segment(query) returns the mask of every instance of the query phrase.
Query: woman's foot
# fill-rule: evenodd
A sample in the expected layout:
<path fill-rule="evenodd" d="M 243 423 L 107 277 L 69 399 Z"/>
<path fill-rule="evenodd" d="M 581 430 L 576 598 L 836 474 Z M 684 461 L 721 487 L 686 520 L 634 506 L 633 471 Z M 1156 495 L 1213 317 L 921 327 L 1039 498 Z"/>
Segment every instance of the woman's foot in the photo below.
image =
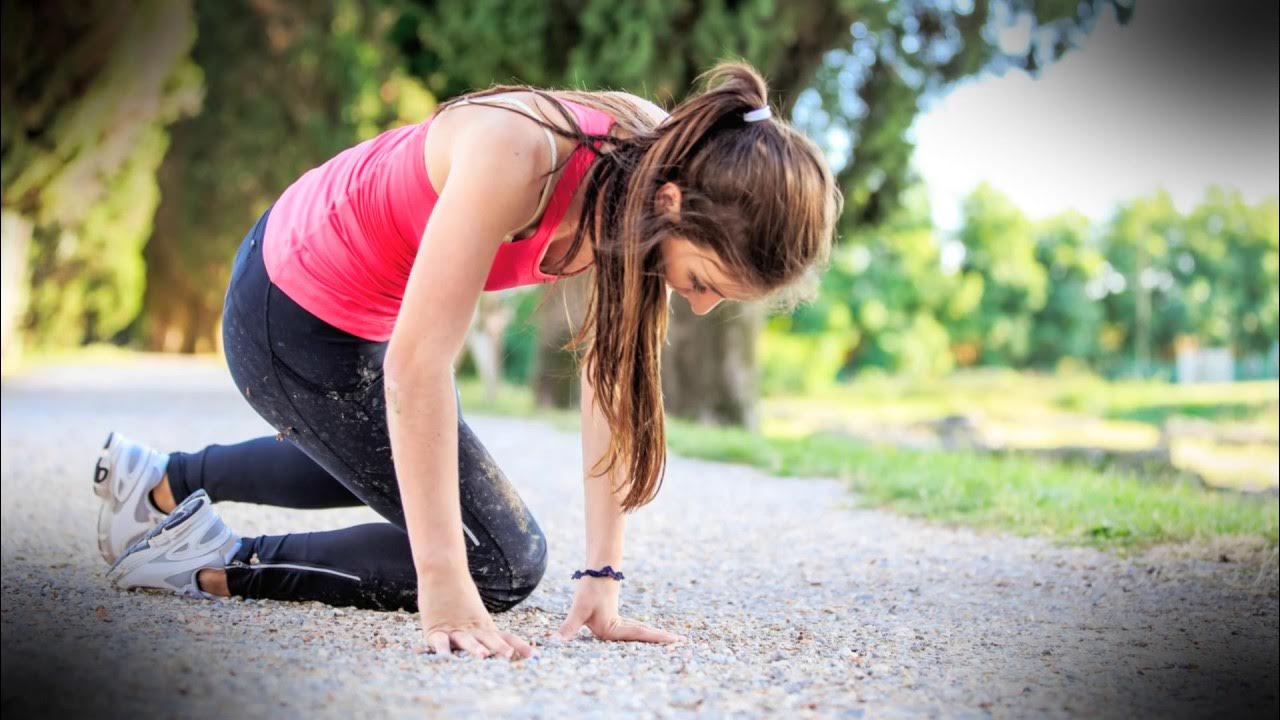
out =
<path fill-rule="evenodd" d="M 94 491 L 103 501 L 98 520 L 98 546 L 103 558 L 112 564 L 127 548 L 164 519 L 166 512 L 151 499 L 151 493 L 164 479 L 169 456 L 149 447 L 132 442 L 122 435 L 114 432 L 108 436 L 95 466 Z"/>
<path fill-rule="evenodd" d="M 221 571 L 240 546 L 240 537 L 230 529 L 215 511 L 207 494 L 202 489 L 188 497 L 164 520 L 146 533 L 117 560 L 108 572 L 108 577 L 121 589 L 142 588 L 158 589 L 196 597 L 209 597 L 220 592 L 214 587 L 202 587 L 201 581 L 212 581 L 211 573 L 201 571 Z"/>

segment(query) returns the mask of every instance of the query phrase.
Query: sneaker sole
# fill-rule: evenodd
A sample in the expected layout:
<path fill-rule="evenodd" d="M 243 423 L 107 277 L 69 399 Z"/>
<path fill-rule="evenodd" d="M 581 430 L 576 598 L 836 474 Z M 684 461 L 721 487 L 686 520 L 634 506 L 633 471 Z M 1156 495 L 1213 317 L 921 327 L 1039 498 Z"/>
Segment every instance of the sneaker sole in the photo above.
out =
<path fill-rule="evenodd" d="M 161 522 L 138 539 L 107 571 L 108 578 L 120 588 L 137 591 L 150 591 L 168 594 L 176 591 L 180 594 L 195 597 L 209 597 L 197 588 L 194 571 L 190 586 L 187 590 L 167 589 L 146 585 L 122 585 L 120 580 L 159 557 L 166 557 L 176 546 L 180 548 L 194 540 L 191 536 L 198 528 L 175 530 L 179 526 L 192 520 L 193 516 L 209 505 L 208 496 L 201 491 L 183 503 Z M 223 523 L 223 532 L 235 536 Z M 195 498 L 201 498 L 201 503 L 190 502 Z"/>

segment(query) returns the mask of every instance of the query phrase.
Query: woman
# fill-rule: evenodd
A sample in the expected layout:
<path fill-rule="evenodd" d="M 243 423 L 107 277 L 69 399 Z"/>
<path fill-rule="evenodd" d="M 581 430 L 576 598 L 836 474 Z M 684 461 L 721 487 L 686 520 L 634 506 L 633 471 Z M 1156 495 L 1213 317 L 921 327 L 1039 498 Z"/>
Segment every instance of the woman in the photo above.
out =
<path fill-rule="evenodd" d="M 526 657 L 532 649 L 523 639 L 497 629 L 489 613 L 510 608 L 532 593 L 546 568 L 546 539 L 518 495 L 462 418 L 451 371 L 481 292 L 556 280 L 594 267 L 594 290 L 574 347 L 584 348 L 581 374 L 588 556 L 560 637 L 572 637 L 584 624 L 602 639 L 671 642 L 679 637 L 617 615 L 624 513 L 650 502 L 662 481 L 665 449 L 658 365 L 671 291 L 680 292 L 700 316 L 722 301 L 780 297 L 826 260 L 841 199 L 818 148 L 769 112 L 765 81 L 748 65 L 725 62 L 704 76 L 705 88 L 670 113 L 626 93 L 551 92 L 503 85 L 443 104 L 425 123 L 389 131 L 336 156 L 295 181 L 250 231 L 236 257 L 223 311 L 224 348 L 233 377 L 244 398 L 280 433 L 232 446 L 166 454 L 112 434 L 97 464 L 94 489 L 105 500 L 99 522 L 100 547 L 116 584 L 207 596 L 310 600 L 383 610 L 418 605 L 427 645 L 434 652 Z M 368 505 L 389 521 L 335 531 L 239 538 L 210 506 L 215 499 L 308 508 Z"/>

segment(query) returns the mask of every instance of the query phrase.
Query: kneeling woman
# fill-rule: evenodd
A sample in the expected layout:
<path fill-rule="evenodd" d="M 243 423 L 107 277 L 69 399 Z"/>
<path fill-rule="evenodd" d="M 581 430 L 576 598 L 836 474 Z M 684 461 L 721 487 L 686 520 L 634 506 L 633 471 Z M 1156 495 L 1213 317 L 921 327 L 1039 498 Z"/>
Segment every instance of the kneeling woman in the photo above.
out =
<path fill-rule="evenodd" d="M 768 111 L 766 84 L 750 66 L 727 62 L 708 73 L 705 87 L 669 113 L 626 93 L 554 91 L 503 85 L 445 103 L 422 124 L 395 129 L 345 151 L 296 180 L 248 233 L 235 259 L 223 317 L 224 348 L 234 381 L 247 402 L 280 434 L 190 453 L 162 453 L 113 433 L 96 465 L 95 490 L 104 501 L 99 520 L 100 547 L 116 584 L 204 595 L 301 600 L 384 609 L 418 606 L 427 645 L 434 651 L 522 657 L 532 651 L 524 640 L 498 629 L 489 613 L 513 607 L 533 591 L 546 568 L 547 547 L 536 521 L 461 416 L 452 370 L 481 292 L 549 282 L 594 268 L 593 291 L 576 346 L 583 349 L 581 368 L 587 534 L 584 575 L 560 633 L 566 637 L 585 625 L 602 639 L 667 642 L 678 637 L 617 615 L 624 513 L 653 499 L 666 464 L 658 354 L 665 339 L 670 291 L 681 293 L 700 316 L 722 301 L 778 297 L 825 262 L 842 200 L 818 148 Z M 332 531 L 241 538 L 224 524 L 211 506 L 217 500 L 306 508 L 369 505 L 387 521 Z"/>

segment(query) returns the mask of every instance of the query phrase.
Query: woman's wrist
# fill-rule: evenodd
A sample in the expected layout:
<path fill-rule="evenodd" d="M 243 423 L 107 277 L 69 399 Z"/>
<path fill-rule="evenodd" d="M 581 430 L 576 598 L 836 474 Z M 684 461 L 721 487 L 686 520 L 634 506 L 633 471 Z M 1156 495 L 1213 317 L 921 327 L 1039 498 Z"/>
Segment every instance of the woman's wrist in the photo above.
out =
<path fill-rule="evenodd" d="M 593 567 L 588 567 L 577 570 L 572 574 L 572 579 L 577 580 L 587 577 L 594 578 L 608 578 L 619 582 L 625 579 L 624 574 L 611 565 L 607 564 L 597 568 Z"/>
<path fill-rule="evenodd" d="M 594 577 L 586 576 L 574 581 L 575 587 L 575 597 L 604 598 L 612 598 L 615 602 L 620 595 L 621 583 L 609 577 Z"/>
<path fill-rule="evenodd" d="M 586 568 L 599 568 L 608 565 L 617 568 L 623 565 L 623 559 L 620 553 L 589 553 L 584 558 L 583 564 L 579 567 Z"/>
<path fill-rule="evenodd" d="M 440 553 L 415 563 L 417 575 L 419 583 L 428 582 L 454 581 L 462 577 L 470 578 L 470 573 L 465 558 L 465 551 L 463 551 L 463 560 L 459 562 L 448 554 Z"/>

